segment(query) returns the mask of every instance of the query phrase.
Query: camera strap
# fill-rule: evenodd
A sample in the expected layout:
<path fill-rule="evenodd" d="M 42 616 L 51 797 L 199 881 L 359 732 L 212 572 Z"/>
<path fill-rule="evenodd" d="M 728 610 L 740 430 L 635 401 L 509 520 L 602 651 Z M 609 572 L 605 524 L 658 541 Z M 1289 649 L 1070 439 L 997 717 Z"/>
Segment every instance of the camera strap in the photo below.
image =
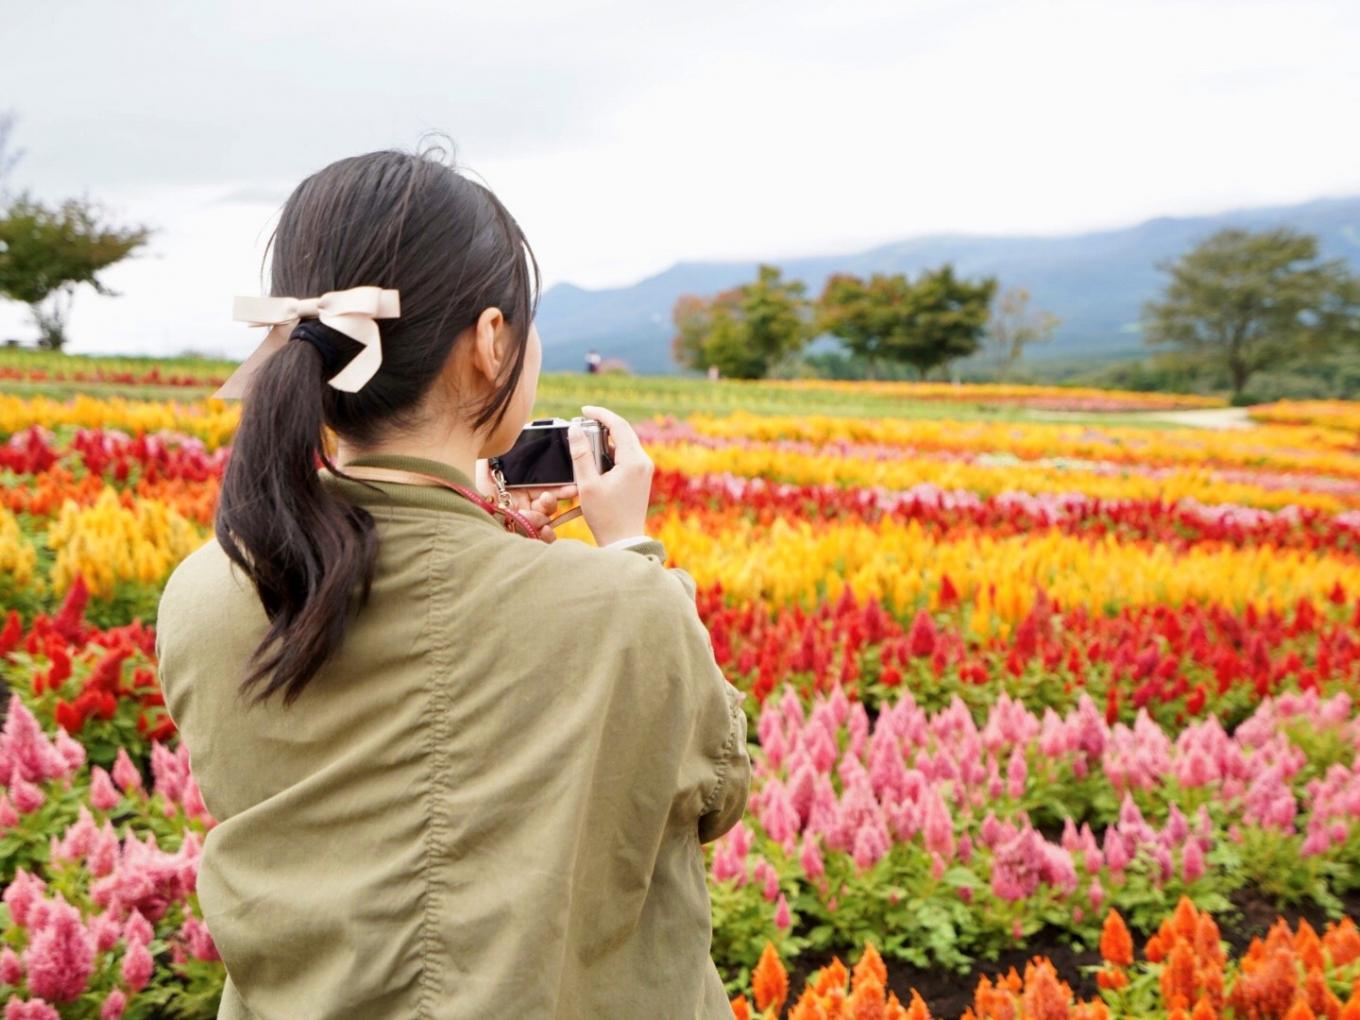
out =
<path fill-rule="evenodd" d="M 506 530 L 520 533 L 529 538 L 540 539 L 539 530 L 520 512 L 511 506 L 508 492 L 502 485 L 498 486 L 501 496 L 500 500 L 494 503 L 478 492 L 437 476 L 406 470 L 353 465 L 341 468 L 343 475 L 363 480 L 443 487 L 458 493 L 491 515 L 502 517 Z M 582 508 L 577 506 L 549 520 L 549 526 L 555 526 L 582 515 Z"/>

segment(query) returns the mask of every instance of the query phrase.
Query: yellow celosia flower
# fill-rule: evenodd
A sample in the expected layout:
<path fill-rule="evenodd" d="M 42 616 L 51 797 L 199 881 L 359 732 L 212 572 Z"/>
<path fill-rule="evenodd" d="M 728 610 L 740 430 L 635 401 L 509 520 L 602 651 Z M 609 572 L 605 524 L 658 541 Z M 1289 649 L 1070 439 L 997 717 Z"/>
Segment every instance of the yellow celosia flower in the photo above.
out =
<path fill-rule="evenodd" d="M 131 508 L 123 506 L 115 489 L 106 488 L 93 506 L 83 508 L 68 500 L 47 532 L 47 542 L 57 555 L 51 581 L 55 592 L 62 593 L 82 574 L 92 595 L 106 598 L 114 593 L 119 582 L 127 581 L 150 585 L 162 581 L 178 563 L 205 540 L 194 525 L 165 504 L 154 500 L 134 500 Z"/>
<path fill-rule="evenodd" d="M 36 551 L 23 535 L 15 516 L 7 510 L 0 509 L 0 571 L 9 578 L 11 584 L 16 587 L 26 587 L 32 583 L 37 557 Z"/>
<path fill-rule="evenodd" d="M 1240 547 L 1208 542 L 1179 552 L 1160 544 L 1124 542 L 1111 535 L 1095 541 L 1054 532 L 997 537 L 979 533 L 941 540 L 915 522 L 793 522 L 781 517 L 766 527 L 739 518 L 726 520 L 726 527 L 711 530 L 701 515 L 665 512 L 650 519 L 648 531 L 663 542 L 670 556 L 703 584 L 719 583 L 732 598 L 812 605 L 819 597 L 836 600 L 848 585 L 859 599 L 873 596 L 900 610 L 932 604 L 946 575 L 971 609 L 970 627 L 978 637 L 1005 632 L 1029 612 L 1040 588 L 1063 606 L 1083 605 L 1097 612 L 1124 605 L 1180 604 L 1193 601 L 1289 608 L 1301 597 L 1323 600 L 1339 582 L 1348 592 L 1360 591 L 1360 567 L 1350 558 L 1268 546 Z"/>
<path fill-rule="evenodd" d="M 0 395 L 0 434 L 9 434 L 37 425 L 53 428 L 63 425 L 91 428 L 111 428 L 135 433 L 171 429 L 199 437 L 211 448 L 229 443 L 239 421 L 239 406 L 212 399 L 186 402 L 140 401 L 117 398 L 95 398 L 79 394 L 68 401 Z"/>

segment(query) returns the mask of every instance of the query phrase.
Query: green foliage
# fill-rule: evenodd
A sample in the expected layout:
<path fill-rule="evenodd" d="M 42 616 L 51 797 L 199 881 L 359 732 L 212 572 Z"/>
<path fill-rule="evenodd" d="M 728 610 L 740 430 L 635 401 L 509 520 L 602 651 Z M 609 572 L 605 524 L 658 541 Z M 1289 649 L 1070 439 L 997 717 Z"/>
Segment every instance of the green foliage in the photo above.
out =
<path fill-rule="evenodd" d="M 784 281 L 777 266 L 760 265 L 756 281 L 724 292 L 709 300 L 686 294 L 677 300 L 672 317 L 678 331 L 673 341 L 673 354 L 678 364 L 700 371 L 716 368 L 722 376 L 743 379 L 765 378 L 780 361 L 801 349 L 809 337 L 809 307 L 802 281 Z"/>
<path fill-rule="evenodd" d="M 0 295 L 28 304 L 39 332 L 41 346 L 59 350 L 65 341 L 65 326 L 76 289 L 81 284 L 88 284 L 101 294 L 114 294 L 97 279 L 100 271 L 122 260 L 145 243 L 150 233 L 145 227 L 119 228 L 101 222 L 97 209 L 85 200 L 69 199 L 53 210 L 24 194 L 13 200 L 0 218 Z"/>
<path fill-rule="evenodd" d="M 1225 371 L 1233 396 L 1240 399 L 1254 374 L 1298 358 L 1360 343 L 1360 279 L 1351 274 L 1343 260 L 1317 261 L 1317 238 L 1284 228 L 1255 232 L 1229 228 L 1216 233 L 1174 262 L 1158 266 L 1171 275 L 1162 299 L 1145 304 L 1142 327 L 1147 343 L 1171 345 L 1207 368 Z"/>
<path fill-rule="evenodd" d="M 865 360 L 872 376 L 881 361 L 911 365 L 922 379 L 933 369 L 976 353 L 987 328 L 990 304 L 997 285 L 994 277 L 972 282 L 956 278 L 951 265 L 946 264 L 910 283 L 904 275 L 873 274 L 867 282 L 846 273 L 830 277 L 818 303 L 818 325 L 822 330 L 840 338 L 851 353 Z"/>

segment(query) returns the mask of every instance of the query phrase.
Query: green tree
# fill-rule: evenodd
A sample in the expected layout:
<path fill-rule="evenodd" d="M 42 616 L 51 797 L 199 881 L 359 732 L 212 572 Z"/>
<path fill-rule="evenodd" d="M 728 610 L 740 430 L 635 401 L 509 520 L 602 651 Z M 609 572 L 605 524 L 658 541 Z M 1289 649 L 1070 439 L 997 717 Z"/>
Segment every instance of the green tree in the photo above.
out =
<path fill-rule="evenodd" d="M 992 307 L 987 328 L 987 336 L 1001 363 L 1003 376 L 1009 376 L 1014 370 L 1028 345 L 1047 341 L 1062 319 L 1046 310 L 1030 308 L 1030 292 L 1025 287 L 1009 287 L 999 292 Z"/>
<path fill-rule="evenodd" d="M 851 353 L 866 360 L 870 379 L 876 376 L 880 360 L 895 360 L 894 351 L 904 346 L 903 332 L 909 329 L 913 320 L 915 306 L 912 286 L 904 274 L 873 274 L 867 282 L 851 274 L 835 274 L 828 278 L 817 304 L 817 322 L 819 330 L 838 337 Z"/>
<path fill-rule="evenodd" d="M 875 274 L 867 283 L 849 274 L 831 277 L 819 301 L 819 324 L 824 330 L 838 336 L 853 353 L 865 357 L 871 367 L 884 360 L 912 365 L 923 379 L 930 370 L 977 351 L 986 328 L 990 303 L 996 288 L 996 279 L 987 278 L 974 282 L 957 278 L 951 265 L 946 264 L 936 270 L 924 272 L 914 283 L 901 274 L 890 276 Z"/>
<path fill-rule="evenodd" d="M 900 359 L 916 367 L 922 379 L 935 367 L 948 365 L 956 359 L 970 356 L 978 350 L 986 331 L 990 305 L 997 287 L 997 279 L 990 277 L 971 282 L 957 278 L 950 263 L 936 270 L 926 272 L 914 283 L 915 315 L 912 328 L 905 337 L 907 344 L 900 353 Z"/>
<path fill-rule="evenodd" d="M 756 281 L 722 292 L 709 300 L 688 294 L 678 299 L 672 311 L 677 331 L 672 343 L 672 354 L 680 365 L 702 371 L 715 366 L 722 375 L 737 378 L 764 378 L 780 360 L 800 349 L 809 337 L 809 306 L 802 281 L 784 281 L 778 267 L 760 264 Z"/>
<path fill-rule="evenodd" d="M 98 273 L 128 256 L 146 242 L 150 232 L 145 227 L 119 228 L 101 223 L 98 212 L 87 200 L 69 199 L 53 210 L 24 195 L 18 196 L 0 216 L 0 295 L 28 304 L 39 333 L 40 346 L 59 350 L 65 342 L 65 329 L 76 290 L 82 284 L 89 284 L 99 293 L 111 296 L 115 294 L 98 280 Z"/>
<path fill-rule="evenodd" d="M 1173 345 L 1207 365 L 1226 372 L 1234 399 L 1241 399 L 1252 374 L 1304 356 L 1324 352 L 1360 340 L 1360 280 L 1349 271 L 1344 260 L 1318 261 L 1317 238 L 1284 227 L 1256 232 L 1234 228 L 1219 231 L 1176 260 L 1157 265 L 1171 276 L 1160 301 L 1147 301 L 1143 311 L 1143 333 L 1147 343 Z"/>

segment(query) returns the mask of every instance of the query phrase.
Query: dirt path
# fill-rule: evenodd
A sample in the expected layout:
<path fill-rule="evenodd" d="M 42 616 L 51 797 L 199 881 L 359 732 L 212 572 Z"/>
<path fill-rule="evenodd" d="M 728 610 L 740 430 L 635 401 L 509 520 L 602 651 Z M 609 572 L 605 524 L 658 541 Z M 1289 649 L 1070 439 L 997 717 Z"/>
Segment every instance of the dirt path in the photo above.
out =
<path fill-rule="evenodd" d="M 1192 427 L 1215 429 L 1242 429 L 1255 427 L 1255 423 L 1250 418 L 1247 408 L 1234 407 L 1162 412 L 1150 412 L 1149 419 Z"/>

